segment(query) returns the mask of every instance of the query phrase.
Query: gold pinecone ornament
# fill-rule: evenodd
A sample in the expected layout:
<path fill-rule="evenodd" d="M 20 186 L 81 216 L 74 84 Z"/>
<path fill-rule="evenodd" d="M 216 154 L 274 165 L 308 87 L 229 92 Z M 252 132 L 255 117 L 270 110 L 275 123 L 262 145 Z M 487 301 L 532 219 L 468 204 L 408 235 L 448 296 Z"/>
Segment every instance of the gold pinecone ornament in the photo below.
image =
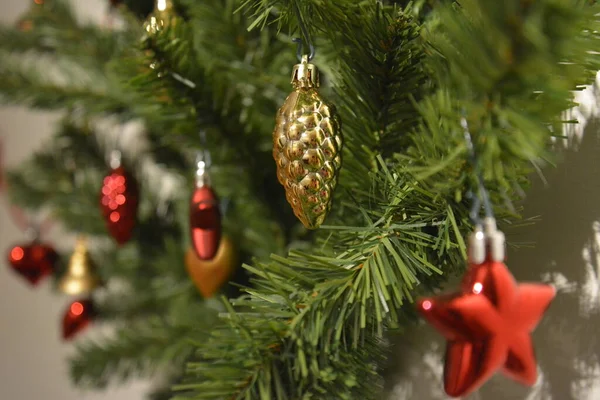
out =
<path fill-rule="evenodd" d="M 337 183 L 337 179 L 341 164 L 342 139 L 341 122 L 334 106 L 326 102 L 319 94 L 319 74 L 317 68 L 308 62 L 308 56 L 304 55 L 300 64 L 294 66 L 291 82 L 295 89 L 287 98 L 277 114 L 276 125 L 273 134 L 273 155 L 277 165 L 278 181 L 285 187 L 286 197 L 298 218 L 308 230 L 318 228 L 324 221 L 331 207 L 332 195 Z"/>

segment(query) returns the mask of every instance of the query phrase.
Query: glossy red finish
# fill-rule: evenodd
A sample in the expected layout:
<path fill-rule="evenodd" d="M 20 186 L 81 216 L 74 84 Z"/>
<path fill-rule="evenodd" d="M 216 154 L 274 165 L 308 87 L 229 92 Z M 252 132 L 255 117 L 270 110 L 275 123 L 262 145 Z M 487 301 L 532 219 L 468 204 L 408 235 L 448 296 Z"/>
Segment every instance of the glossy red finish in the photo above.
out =
<path fill-rule="evenodd" d="M 218 200 L 213 190 L 207 185 L 196 189 L 192 197 L 190 207 L 190 224 L 192 241 L 192 245 L 198 257 L 202 260 L 208 260 L 213 259 L 218 250 L 221 238 L 221 216 L 219 208 Z"/>
<path fill-rule="evenodd" d="M 467 395 L 477 389 L 497 371 L 502 369 L 505 374 L 525 385 L 533 385 L 537 378 L 537 364 L 530 335 L 540 320 L 555 295 L 555 290 L 551 285 L 537 284 L 517 284 L 504 263 L 491 261 L 472 267 L 462 280 L 461 293 L 419 300 L 418 308 L 422 315 L 447 338 L 447 345 L 444 372 L 444 384 L 446 392 L 451 396 L 455 397 Z"/>
<path fill-rule="evenodd" d="M 103 184 L 100 195 L 100 207 L 108 229 L 111 235 L 120 245 L 124 244 L 131 238 L 136 222 L 139 197 L 139 192 L 137 184 L 134 179 L 122 166 L 112 170 L 110 174 L 104 178 Z"/>
<path fill-rule="evenodd" d="M 91 299 L 87 298 L 88 299 L 79 299 L 70 303 L 64 313 L 62 324 L 62 332 L 64 340 L 71 340 L 79 333 L 85 329 L 93 320 L 96 314 L 94 304 Z"/>
<path fill-rule="evenodd" d="M 8 255 L 8 261 L 13 270 L 23 277 L 34 286 L 38 284 L 44 277 L 51 275 L 54 270 L 55 264 L 58 259 L 58 255 L 52 247 L 38 243 L 29 243 L 31 244 L 18 245 L 11 248 Z"/>

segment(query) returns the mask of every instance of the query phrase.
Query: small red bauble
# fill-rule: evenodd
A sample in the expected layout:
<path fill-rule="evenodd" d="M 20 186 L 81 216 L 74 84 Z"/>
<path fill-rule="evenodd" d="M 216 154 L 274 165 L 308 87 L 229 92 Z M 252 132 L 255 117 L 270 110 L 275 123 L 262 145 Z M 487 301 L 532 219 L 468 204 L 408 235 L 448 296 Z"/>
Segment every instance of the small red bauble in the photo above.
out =
<path fill-rule="evenodd" d="M 100 197 L 100 206 L 109 231 L 120 246 L 125 243 L 131 238 L 136 222 L 139 192 L 137 184 L 134 178 L 121 166 L 112 170 L 110 174 L 104 178 L 103 184 Z"/>
<path fill-rule="evenodd" d="M 221 216 L 217 197 L 209 185 L 206 185 L 196 188 L 191 200 L 190 213 L 190 222 L 192 241 L 192 245 L 198 257 L 202 260 L 209 260 L 213 258 L 218 250 L 221 238 Z"/>
<path fill-rule="evenodd" d="M 530 335 L 542 317 L 544 312 L 555 295 L 555 290 L 552 286 L 541 284 L 517 284 L 505 265 L 501 262 L 488 261 L 482 264 L 473 266 L 463 280 L 461 292 L 456 294 L 421 300 L 418 305 L 420 313 L 448 339 L 444 371 L 444 381 L 445 391 L 452 397 L 463 396 L 476 390 L 497 371 L 501 369 L 510 377 L 526 385 L 533 385 L 537 378 L 537 364 Z"/>
<path fill-rule="evenodd" d="M 22 276 L 30 283 L 35 286 L 45 277 L 52 274 L 54 270 L 55 264 L 58 259 L 58 255 L 52 247 L 38 243 L 33 243 L 29 244 L 15 246 L 10 249 L 8 256 L 9 263 L 13 270 Z"/>
<path fill-rule="evenodd" d="M 81 300 L 76 300 L 69 304 L 64 314 L 62 324 L 62 332 L 64 341 L 72 339 L 92 322 L 96 314 L 95 308 L 92 299 L 79 299 Z"/>

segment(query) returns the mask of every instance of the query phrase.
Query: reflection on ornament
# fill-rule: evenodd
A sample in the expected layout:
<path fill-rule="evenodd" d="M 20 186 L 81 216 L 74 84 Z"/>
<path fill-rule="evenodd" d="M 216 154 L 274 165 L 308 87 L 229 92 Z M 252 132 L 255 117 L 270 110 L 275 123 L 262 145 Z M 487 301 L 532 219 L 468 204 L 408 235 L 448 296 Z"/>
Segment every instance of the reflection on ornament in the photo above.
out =
<path fill-rule="evenodd" d="M 69 304 L 64 314 L 62 324 L 62 329 L 63 339 L 70 340 L 87 327 L 93 320 L 96 314 L 95 308 L 92 300 L 88 298 L 76 300 Z"/>
<path fill-rule="evenodd" d="M 100 207 L 108 229 L 112 237 L 121 245 L 127 242 L 132 236 L 133 230 L 135 226 L 137 217 L 139 191 L 135 179 L 121 166 L 113 169 L 109 175 L 104 178 L 100 198 Z"/>
<path fill-rule="evenodd" d="M 58 286 L 63 293 L 71 295 L 78 295 L 90 292 L 101 285 L 101 280 L 97 273 L 96 268 L 90 257 L 87 245 L 87 241 L 84 237 L 80 237 L 77 241 L 74 251 L 70 259 L 68 267 L 66 272 L 59 281 Z"/>
<path fill-rule="evenodd" d="M 555 290 L 552 286 L 541 284 L 517 284 L 503 262 L 489 261 L 482 264 L 472 266 L 464 278 L 461 293 L 420 300 L 418 308 L 421 314 L 447 338 L 446 360 L 444 370 L 444 384 L 447 394 L 455 397 L 467 395 L 477 389 L 497 371 L 501 369 L 510 377 L 526 385 L 533 385 L 537 378 L 537 365 L 530 335 L 540 320 L 555 294 Z"/>
<path fill-rule="evenodd" d="M 214 258 L 210 260 L 202 260 L 198 258 L 194 250 L 190 248 L 187 252 L 185 258 L 186 268 L 190 277 L 202 295 L 206 298 L 212 297 L 231 276 L 237 265 L 237 253 L 231 240 L 225 235 L 220 242 L 218 251 Z"/>
<path fill-rule="evenodd" d="M 167 0 L 157 0 L 156 7 L 157 10 L 160 11 L 165 11 L 167 8 Z"/>
<path fill-rule="evenodd" d="M 342 138 L 341 121 L 334 107 L 323 100 L 318 91 L 319 83 L 319 76 L 317 68 L 308 62 L 308 57 L 304 56 L 301 63 L 294 67 L 292 81 L 295 90 L 290 94 L 277 114 L 276 124 L 273 134 L 273 155 L 277 165 L 277 174 L 279 182 L 284 186 L 287 199 L 297 217 L 308 230 L 318 228 L 324 221 L 331 207 L 332 194 L 337 184 L 337 179 L 341 165 Z"/>
<path fill-rule="evenodd" d="M 45 277 L 52 274 L 56 263 L 58 259 L 58 254 L 51 246 L 35 243 L 15 246 L 9 250 L 8 261 L 13 270 L 24 278 L 30 283 L 35 286 Z"/>

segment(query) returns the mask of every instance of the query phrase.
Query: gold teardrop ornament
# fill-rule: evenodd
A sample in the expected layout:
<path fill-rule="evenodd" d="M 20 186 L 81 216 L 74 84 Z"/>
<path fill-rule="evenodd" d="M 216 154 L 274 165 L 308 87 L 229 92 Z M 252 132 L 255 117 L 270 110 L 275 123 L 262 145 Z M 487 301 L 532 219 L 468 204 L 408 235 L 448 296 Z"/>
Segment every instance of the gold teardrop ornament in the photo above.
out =
<path fill-rule="evenodd" d="M 214 258 L 207 260 L 201 260 L 191 246 L 187 251 L 185 257 L 185 263 L 188 274 L 195 285 L 204 298 L 210 298 L 230 279 L 238 264 L 238 254 L 232 241 L 226 236 L 222 236 L 220 243 L 219 248 Z"/>
<path fill-rule="evenodd" d="M 273 134 L 273 155 L 277 165 L 277 174 L 279 182 L 284 186 L 287 199 L 297 217 L 307 229 L 316 229 L 322 224 L 331 208 L 332 195 L 337 183 L 338 174 L 341 167 L 341 153 L 343 144 L 341 122 L 334 106 L 326 102 L 319 93 L 319 74 L 317 68 L 308 62 L 308 57 L 304 56 L 300 64 L 294 66 L 291 82 L 295 89 L 287 98 L 277 114 L 275 128 Z"/>

